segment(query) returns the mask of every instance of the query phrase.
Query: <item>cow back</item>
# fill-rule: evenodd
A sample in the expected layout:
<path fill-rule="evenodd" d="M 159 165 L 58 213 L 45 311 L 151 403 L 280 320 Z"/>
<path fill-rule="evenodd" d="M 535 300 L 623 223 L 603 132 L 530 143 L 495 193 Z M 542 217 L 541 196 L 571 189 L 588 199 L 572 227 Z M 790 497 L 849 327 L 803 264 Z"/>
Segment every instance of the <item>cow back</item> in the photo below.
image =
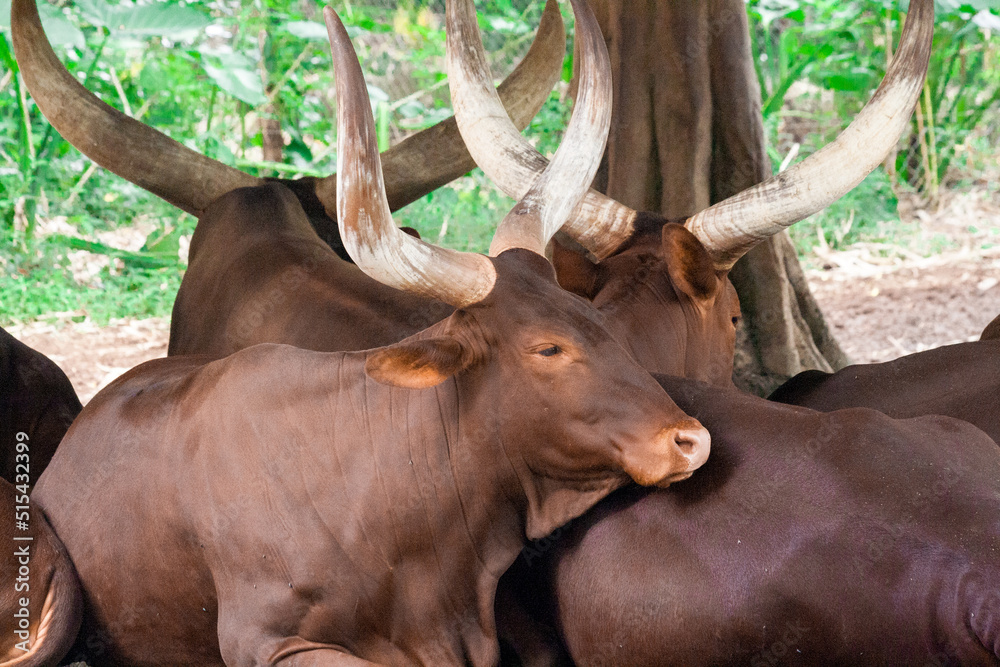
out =
<path fill-rule="evenodd" d="M 772 394 L 770 400 L 826 412 L 851 407 L 864 407 L 874 409 L 895 418 L 906 418 L 937 414 L 964 420 L 982 429 L 996 441 L 1000 440 L 1000 340 L 985 340 L 947 346 L 906 356 L 885 363 L 850 366 L 832 374 L 809 370 L 794 377 Z"/>
<path fill-rule="evenodd" d="M 713 457 L 692 479 L 664 490 L 623 489 L 566 529 L 553 547 L 526 552 L 502 583 L 509 599 L 541 628 L 548 627 L 578 663 L 646 665 L 891 664 L 996 664 L 997 657 L 983 647 L 996 628 L 972 632 L 966 621 L 974 611 L 1000 620 L 1000 598 L 983 593 L 1000 587 L 996 555 L 1000 549 L 1000 456 L 993 441 L 969 425 L 942 416 L 898 421 L 866 409 L 822 414 L 680 379 L 659 378 L 678 405 L 704 423 L 713 436 Z M 537 649 L 544 632 L 529 639 Z"/>

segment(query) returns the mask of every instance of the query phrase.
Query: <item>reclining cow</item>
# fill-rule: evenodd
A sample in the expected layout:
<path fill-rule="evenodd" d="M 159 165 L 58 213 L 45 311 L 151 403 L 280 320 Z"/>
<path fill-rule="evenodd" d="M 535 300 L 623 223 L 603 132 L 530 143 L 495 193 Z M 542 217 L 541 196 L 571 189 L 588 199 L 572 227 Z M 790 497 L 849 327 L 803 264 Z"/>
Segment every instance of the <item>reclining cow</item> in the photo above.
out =
<path fill-rule="evenodd" d="M 582 664 L 747 664 L 774 664 L 790 655 L 767 653 L 770 647 L 789 650 L 782 641 L 795 613 L 811 623 L 811 637 L 793 636 L 801 653 L 790 657 L 805 664 L 897 664 L 935 655 L 960 656 L 971 664 L 996 664 L 998 640 L 996 599 L 988 596 L 999 584 L 995 554 L 1000 545 L 996 512 L 998 451 L 974 428 L 942 417 L 901 424 L 869 412 L 832 413 L 829 417 L 772 406 L 756 399 L 698 388 L 682 405 L 705 420 L 715 441 L 708 479 L 701 475 L 675 489 L 606 501 L 560 536 L 549 556 L 528 550 L 526 556 L 549 565 L 528 569 L 522 560 L 499 584 L 498 605 L 499 626 L 526 664 L 552 664 L 532 626 L 553 613 L 573 659 Z M 931 46 L 934 6 L 928 1 L 914 3 L 898 56 L 872 102 L 842 138 L 857 139 L 857 130 L 883 121 L 902 129 L 919 94 Z M 923 492 L 931 470 L 944 471 L 954 449 L 974 472 L 969 485 L 936 502 L 950 510 L 927 517 L 886 501 L 884 482 Z M 817 172 L 821 154 L 755 190 L 762 202 L 775 205 L 774 190 L 789 187 L 815 191 L 795 176 Z M 908 583 L 906 570 L 919 571 L 923 554 L 937 545 L 939 573 L 926 572 Z M 957 588 L 963 589 L 950 617 L 928 615 L 928 604 L 944 603 Z M 824 457 L 783 457 L 810 448 L 824 419 L 832 432 L 819 431 Z M 864 139 L 863 146 L 889 150 L 899 134 Z M 891 629 L 907 646 L 882 641 L 859 622 L 878 630 Z M 877 566 L 852 571 L 836 561 L 852 562 L 859 553 Z M 520 614 L 518 601 L 544 599 L 534 614 Z M 873 508 L 868 526 L 851 533 L 864 506 Z M 963 567 L 976 574 L 978 590 L 967 589 Z M 890 531 L 891 544 L 872 540 L 879 529 Z M 673 392 L 687 386 L 678 380 L 665 380 Z M 733 533 L 732 526 L 745 526 L 749 539 Z M 884 155 L 875 153 L 862 161 L 876 164 Z M 815 497 L 822 513 L 809 515 Z M 476 143 L 465 137 L 477 162 Z M 945 491 L 951 492 L 955 480 L 945 479 Z M 914 540 L 901 545 L 902 530 Z M 846 598 L 830 591 L 842 585 Z M 833 148 L 845 153 L 843 140 Z M 720 456 L 718 438 L 726 442 Z"/>
<path fill-rule="evenodd" d="M 962 419 L 980 428 L 996 441 L 1000 443 L 1000 392 L 997 387 L 1000 376 L 1000 317 L 987 327 L 979 341 L 951 345 L 909 355 L 885 363 L 852 365 L 832 374 L 814 370 L 806 371 L 790 379 L 769 397 L 773 401 L 806 407 L 825 412 L 850 407 L 865 407 L 875 409 L 897 419 L 936 414 Z"/>
<path fill-rule="evenodd" d="M 583 69 L 598 72 L 584 88 L 562 147 L 538 182 L 498 227 L 491 258 L 436 248 L 400 232 L 392 222 L 379 168 L 374 123 L 361 70 L 344 27 L 327 8 L 337 81 L 339 154 L 338 217 L 342 238 L 360 268 L 394 287 L 431 296 L 457 308 L 446 320 L 401 343 L 367 352 L 323 353 L 279 345 L 258 345 L 214 362 L 202 357 L 174 357 L 146 363 L 121 377 L 92 400 L 71 429 L 34 493 L 73 559 L 86 594 L 85 632 L 102 637 L 102 662 L 154 664 L 495 664 L 497 655 L 492 606 L 496 582 L 529 537 L 543 536 L 628 481 L 661 486 L 689 476 L 708 456 L 707 432 L 673 406 L 667 394 L 610 336 L 594 306 L 560 289 L 542 251 L 594 177 L 608 132 L 609 64 L 600 31 L 584 0 L 574 0 Z"/>
<path fill-rule="evenodd" d="M 0 667 L 51 667 L 66 653 L 75 640 L 81 622 L 83 599 L 75 572 L 68 556 L 38 507 L 28 499 L 28 477 L 22 473 L 13 480 L 16 485 L 0 479 L 0 506 L 4 513 L 0 537 L 4 545 L 2 557 L 4 580 L 0 599 Z M 14 451 L 29 452 L 27 435 L 22 432 Z"/>
<path fill-rule="evenodd" d="M 1000 340 L 993 339 L 952 345 L 909 355 L 885 363 L 852 365 L 834 373 L 811 370 L 799 374 L 777 389 L 769 398 L 776 402 L 807 407 L 824 412 L 851 407 L 865 407 L 875 409 L 897 419 L 927 415 L 947 415 L 974 424 L 1000 443 L 1000 393 L 997 388 L 1000 375 Z"/>
<path fill-rule="evenodd" d="M 865 408 L 823 414 L 681 379 L 659 377 L 660 382 L 683 410 L 699 419 L 712 433 L 712 457 L 691 481 L 666 490 L 624 489 L 566 528 L 549 550 L 529 549 L 505 577 L 498 592 L 498 622 L 525 657 L 524 664 L 560 664 L 560 642 L 577 665 L 1000 665 L 1000 448 L 975 427 L 944 416 L 897 421 Z M 503 616 L 518 605 L 499 603 L 501 594 L 519 596 L 532 624 Z M 513 577 L 520 583 L 516 589 L 502 588 Z"/>
<path fill-rule="evenodd" d="M 13 484 L 19 473 L 29 474 L 28 484 L 33 485 L 48 464 L 63 436 L 82 407 L 68 378 L 58 366 L 45 356 L 22 343 L 0 327 L 0 477 Z M 18 433 L 23 434 L 24 440 L 18 440 Z"/>

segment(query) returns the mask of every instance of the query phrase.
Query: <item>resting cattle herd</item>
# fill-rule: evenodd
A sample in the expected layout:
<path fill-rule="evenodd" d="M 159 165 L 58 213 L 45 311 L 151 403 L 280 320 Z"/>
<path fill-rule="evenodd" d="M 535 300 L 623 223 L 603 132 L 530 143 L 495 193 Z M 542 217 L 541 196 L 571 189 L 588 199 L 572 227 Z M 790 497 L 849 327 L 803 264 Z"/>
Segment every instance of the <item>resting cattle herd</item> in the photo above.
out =
<path fill-rule="evenodd" d="M 1000 665 L 1000 448 L 973 426 L 944 416 L 897 421 L 871 410 L 855 409 L 823 414 L 662 375 L 659 380 L 682 409 L 699 419 L 713 435 L 713 455 L 691 482 L 652 492 L 634 489 L 620 491 L 564 530 L 557 544 L 546 553 L 526 552 L 507 576 L 521 582 L 517 591 L 534 623 L 527 627 L 554 629 L 550 635 L 526 636 L 524 619 L 504 619 L 508 606 L 498 605 L 500 628 L 523 629 L 507 639 L 537 664 L 565 664 L 540 660 L 541 646 L 557 647 L 560 636 L 573 660 L 579 665 Z"/>
<path fill-rule="evenodd" d="M 495 664 L 498 655 L 493 616 L 495 583 L 529 537 L 542 537 L 629 481 L 661 487 L 687 477 L 708 458 L 708 433 L 674 406 L 665 392 L 610 335 L 593 305 L 560 289 L 542 251 L 596 173 L 609 127 L 609 60 L 596 21 L 583 0 L 574 0 L 581 69 L 594 74 L 584 84 L 563 145 L 535 185 L 500 224 L 490 257 L 447 251 L 405 235 L 393 225 L 384 189 L 367 89 L 346 31 L 333 12 L 326 9 L 337 79 L 339 157 L 338 218 L 342 241 L 361 269 L 387 284 L 447 302 L 457 310 L 440 324 L 400 343 L 368 352 L 320 353 L 279 345 L 258 345 L 213 362 L 205 357 L 175 357 L 144 364 L 126 374 L 94 398 L 74 424 L 34 492 L 73 559 L 86 595 L 83 636 L 102 637 L 101 663 L 176 664 Z"/>
<path fill-rule="evenodd" d="M 114 115 L 66 76 L 43 39 L 32 1 L 14 0 L 14 35 L 26 80 L 59 130 L 106 167 L 137 145 L 159 150 L 157 160 L 117 163 L 128 179 L 200 216 L 188 272 L 174 311 L 170 354 L 207 353 L 146 364 L 115 382 L 88 407 L 39 487 L 39 497 L 80 568 L 88 598 L 87 625 L 75 652 L 101 663 L 290 664 L 491 664 L 497 659 L 492 602 L 498 576 L 514 558 L 525 534 L 539 538 L 629 480 L 660 486 L 688 477 L 707 455 L 707 438 L 636 365 L 729 386 L 738 303 L 727 272 L 750 246 L 832 202 L 864 177 L 896 142 L 923 83 L 932 20 L 929 0 L 916 0 L 895 62 L 868 109 L 830 148 L 770 181 L 682 222 L 634 211 L 585 188 L 600 152 L 560 150 L 550 167 L 516 132 L 538 105 L 528 101 L 513 125 L 493 94 L 471 1 L 447 2 L 450 72 L 458 124 L 474 158 L 519 204 L 498 229 L 491 259 L 442 251 L 399 234 L 388 212 L 471 167 L 453 131 L 440 150 L 441 128 L 411 141 L 416 151 L 389 150 L 383 185 L 360 73 L 341 27 L 333 27 L 341 122 L 340 178 L 261 182 L 185 151 L 149 128 Z M 582 664 L 951 664 L 996 664 L 999 659 L 997 448 L 970 426 L 940 417 L 901 422 L 865 410 L 820 415 L 665 376 L 659 382 L 714 431 L 718 451 L 696 479 L 668 490 L 622 490 L 576 521 L 551 552 L 530 552 L 501 583 L 497 608 L 506 641 L 528 662 L 571 658 Z M 564 146 L 593 146 L 609 109 L 600 67 L 584 66 L 581 98 Z M 531 100 L 543 100 L 562 53 L 562 30 L 552 0 L 522 73 L 536 56 L 549 74 L 525 75 Z M 596 310 L 558 290 L 542 253 L 558 227 L 569 244 L 550 249 L 560 286 L 592 301 Z M 585 59 L 602 56 L 590 14 L 577 18 Z M 437 155 L 428 169 L 413 167 L 423 150 Z"/>
<path fill-rule="evenodd" d="M 15 482 L 18 474 L 29 474 L 29 484 L 33 485 L 48 464 L 63 436 L 82 407 L 69 380 L 61 369 L 48 358 L 17 340 L 7 332 L 0 328 L 0 477 L 11 483 Z M 18 451 L 18 442 L 26 443 L 27 451 Z M 18 441 L 18 433 L 23 433 L 25 439 Z"/>

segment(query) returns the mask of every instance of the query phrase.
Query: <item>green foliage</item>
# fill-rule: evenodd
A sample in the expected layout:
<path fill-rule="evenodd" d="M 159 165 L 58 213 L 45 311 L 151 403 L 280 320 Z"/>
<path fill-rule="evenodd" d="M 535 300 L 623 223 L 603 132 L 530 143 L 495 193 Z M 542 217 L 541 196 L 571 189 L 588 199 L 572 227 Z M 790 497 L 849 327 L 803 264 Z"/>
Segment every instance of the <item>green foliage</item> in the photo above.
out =
<path fill-rule="evenodd" d="M 901 232 L 897 210 L 898 199 L 884 170 L 876 170 L 855 189 L 837 202 L 820 213 L 790 229 L 792 239 L 800 253 L 806 253 L 816 245 L 827 246 L 832 249 L 842 249 L 855 243 L 884 240 L 888 236 L 897 237 Z"/>
<path fill-rule="evenodd" d="M 884 75 L 890 49 L 898 42 L 906 4 L 892 0 L 819 0 L 811 3 L 797 0 L 748 0 L 759 81 L 763 92 L 765 123 L 771 137 L 771 156 L 777 168 L 793 149 L 803 158 L 832 140 L 865 104 Z M 991 33 L 1000 30 L 1000 0 L 937 0 L 936 26 L 927 86 L 909 134 L 904 137 L 890 175 L 879 171 L 838 205 L 795 228 L 793 235 L 802 251 L 820 242 L 820 230 L 833 248 L 878 237 L 891 238 L 900 232 L 894 190 L 915 189 L 934 202 L 941 186 L 952 177 L 949 168 L 1000 99 L 999 51 Z M 792 100 L 788 95 L 796 83 L 804 84 Z"/>

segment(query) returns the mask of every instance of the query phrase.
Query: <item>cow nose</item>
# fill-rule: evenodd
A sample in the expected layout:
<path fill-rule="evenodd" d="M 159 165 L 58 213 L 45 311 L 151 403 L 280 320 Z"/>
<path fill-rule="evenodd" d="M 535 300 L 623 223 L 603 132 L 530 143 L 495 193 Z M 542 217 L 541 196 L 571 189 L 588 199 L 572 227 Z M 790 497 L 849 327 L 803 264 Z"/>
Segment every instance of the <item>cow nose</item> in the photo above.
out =
<path fill-rule="evenodd" d="M 691 476 L 709 458 L 711 438 L 706 429 L 695 419 L 687 418 L 671 426 L 662 428 L 651 440 L 647 440 L 641 445 L 630 450 L 625 456 L 624 467 L 626 473 L 637 483 L 644 486 L 667 487 L 672 483 L 684 480 Z"/>
<path fill-rule="evenodd" d="M 711 448 L 711 437 L 707 430 L 696 420 L 691 420 L 679 426 L 667 430 L 666 434 L 667 446 L 670 447 L 675 459 L 674 471 L 656 484 L 660 487 L 666 487 L 673 483 L 687 479 L 708 460 Z"/>

